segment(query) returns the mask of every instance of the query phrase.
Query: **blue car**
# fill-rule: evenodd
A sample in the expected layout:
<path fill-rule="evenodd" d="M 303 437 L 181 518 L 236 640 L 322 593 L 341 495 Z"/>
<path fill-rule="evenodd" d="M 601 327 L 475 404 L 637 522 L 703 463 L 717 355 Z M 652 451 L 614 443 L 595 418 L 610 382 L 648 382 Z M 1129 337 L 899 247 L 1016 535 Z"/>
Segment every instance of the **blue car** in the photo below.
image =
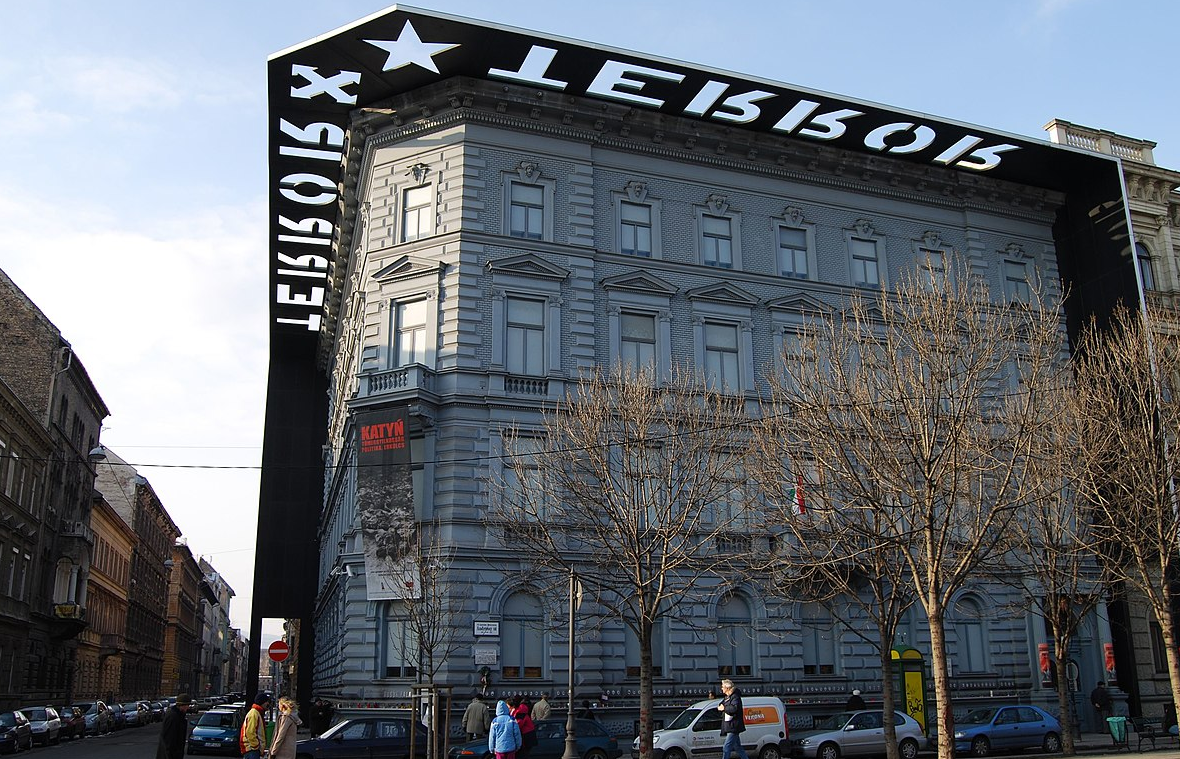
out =
<path fill-rule="evenodd" d="M 612 736 L 598 723 L 592 720 L 578 719 L 576 723 L 576 750 L 580 759 L 617 759 L 623 754 L 616 738 Z M 560 759 L 565 750 L 566 724 L 564 719 L 551 719 L 536 722 L 537 743 L 530 752 L 530 759 Z M 489 752 L 487 738 L 458 745 L 450 749 L 450 759 L 494 759 L 494 754 Z"/>
<path fill-rule="evenodd" d="M 977 757 L 985 757 L 995 752 L 1019 751 L 1028 748 L 1036 748 L 1050 754 L 1061 751 L 1061 728 L 1057 719 L 1043 709 L 1028 705 L 1006 705 L 1002 706 L 975 709 L 961 719 L 956 720 L 954 737 L 956 751 L 968 752 Z"/>
<path fill-rule="evenodd" d="M 239 749 L 239 734 L 244 713 L 244 709 L 218 707 L 208 710 L 200 715 L 187 740 L 187 751 L 188 755 L 207 754 L 218 754 L 238 757 L 242 754 Z"/>
<path fill-rule="evenodd" d="M 7 753 L 14 753 L 22 749 L 31 749 L 33 745 L 32 731 L 28 720 L 19 710 L 9 712 L 0 712 L 0 751 Z"/>

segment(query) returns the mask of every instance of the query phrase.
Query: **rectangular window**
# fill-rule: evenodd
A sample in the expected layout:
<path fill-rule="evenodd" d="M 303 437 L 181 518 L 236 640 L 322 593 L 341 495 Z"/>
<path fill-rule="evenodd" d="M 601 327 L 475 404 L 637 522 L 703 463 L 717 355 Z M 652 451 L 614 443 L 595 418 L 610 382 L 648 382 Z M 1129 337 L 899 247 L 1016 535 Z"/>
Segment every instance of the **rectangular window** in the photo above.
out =
<path fill-rule="evenodd" d="M 416 363 L 425 364 L 426 322 L 426 300 L 417 300 L 409 302 L 397 304 L 396 313 L 395 353 L 398 367 L 403 367 Z"/>
<path fill-rule="evenodd" d="M 510 236 L 531 239 L 543 239 L 544 227 L 544 190 L 543 186 L 512 183 L 510 187 Z"/>
<path fill-rule="evenodd" d="M 733 243 L 732 222 L 731 218 L 706 215 L 701 216 L 702 230 L 702 264 L 722 268 L 733 268 Z"/>
<path fill-rule="evenodd" d="M 416 677 L 417 673 L 416 665 L 419 652 L 418 642 L 413 627 L 408 620 L 387 616 L 386 621 L 387 634 L 386 645 L 385 677 L 409 678 Z"/>
<path fill-rule="evenodd" d="M 1157 621 L 1151 619 L 1150 624 L 1150 632 L 1154 669 L 1157 674 L 1166 674 L 1168 670 L 1166 651 L 1162 634 L 1162 629 Z"/>
<path fill-rule="evenodd" d="M 850 250 L 852 261 L 852 283 L 858 285 L 870 285 L 875 286 L 880 284 L 877 244 L 875 240 L 858 238 L 852 238 L 850 242 Z"/>
<path fill-rule="evenodd" d="M 506 327 L 506 368 L 510 373 L 533 376 L 544 375 L 544 337 L 545 321 L 544 317 L 545 303 L 541 301 L 509 297 L 507 301 Z"/>
<path fill-rule="evenodd" d="M 806 230 L 779 226 L 778 231 L 778 265 L 780 275 L 791 278 L 808 279 L 808 256 L 807 235 Z"/>
<path fill-rule="evenodd" d="M 16 500 L 16 489 L 18 478 L 18 474 L 21 470 L 21 464 L 20 457 L 14 447 L 9 454 L 10 458 L 6 477 L 4 481 L 4 494 Z"/>
<path fill-rule="evenodd" d="M 652 209 L 648 205 L 632 203 L 623 201 L 620 206 L 620 253 L 645 257 L 652 257 Z"/>
<path fill-rule="evenodd" d="M 639 678 L 641 669 L 641 653 L 638 638 L 634 631 L 629 627 L 625 627 L 625 672 L 627 678 Z M 653 626 L 651 636 L 652 670 L 653 677 L 661 677 L 663 673 L 663 661 L 667 648 L 664 631 L 666 626 L 658 623 Z"/>
<path fill-rule="evenodd" d="M 945 258 L 943 251 L 921 249 L 920 253 L 923 257 L 922 268 L 922 286 L 931 291 L 942 290 L 946 284 Z"/>
<path fill-rule="evenodd" d="M 707 378 L 717 387 L 733 389 L 741 387 L 739 379 L 739 338 L 737 325 L 705 322 L 704 327 L 704 346 L 705 356 L 704 367 Z"/>
<path fill-rule="evenodd" d="M 1007 297 L 1011 301 L 1026 303 L 1030 301 L 1031 295 L 1029 284 L 1027 265 L 1021 262 L 1005 261 L 1004 265 L 1005 279 L 1005 289 Z"/>
<path fill-rule="evenodd" d="M 434 230 L 431 218 L 431 199 L 432 189 L 430 185 L 405 189 L 403 193 L 402 242 L 409 242 L 431 234 Z"/>
<path fill-rule="evenodd" d="M 654 315 L 622 312 L 619 317 L 620 333 L 620 363 L 625 367 L 630 367 L 636 374 L 640 369 L 654 366 L 656 343 L 656 320 Z"/>

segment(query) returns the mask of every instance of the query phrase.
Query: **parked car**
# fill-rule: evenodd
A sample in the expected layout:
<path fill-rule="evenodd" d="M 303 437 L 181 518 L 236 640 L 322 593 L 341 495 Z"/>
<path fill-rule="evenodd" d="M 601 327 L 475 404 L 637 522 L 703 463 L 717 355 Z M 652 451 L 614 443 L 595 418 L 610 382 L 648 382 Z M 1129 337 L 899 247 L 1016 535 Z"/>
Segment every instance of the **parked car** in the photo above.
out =
<path fill-rule="evenodd" d="M 191 732 L 187 742 L 187 753 L 191 755 L 202 754 L 223 754 L 231 756 L 240 756 L 239 745 L 239 736 L 244 710 L 218 707 L 211 709 L 201 714 Z"/>
<path fill-rule="evenodd" d="M 33 745 L 33 738 L 28 719 L 19 711 L 12 711 L 8 712 L 0 712 L 0 751 L 11 753 L 23 749 L 31 749 Z"/>
<path fill-rule="evenodd" d="M 296 753 L 301 759 L 306 756 L 315 759 L 350 759 L 357 756 L 409 756 L 410 728 L 410 719 L 391 717 L 368 717 L 355 719 L 346 719 L 334 725 L 318 738 L 301 740 L 296 743 Z M 427 744 L 424 727 L 415 734 L 415 757 L 426 757 Z"/>
<path fill-rule="evenodd" d="M 114 717 L 112 709 L 103 701 L 80 702 L 73 705 L 83 712 L 85 720 L 85 731 L 87 735 L 97 735 L 111 732 L 114 728 Z"/>
<path fill-rule="evenodd" d="M 141 715 L 137 702 L 127 702 L 120 705 L 123 714 L 122 727 L 136 727 L 141 726 Z"/>
<path fill-rule="evenodd" d="M 820 722 L 812 730 L 798 731 L 792 734 L 792 755 L 809 759 L 838 759 L 842 756 L 882 755 L 886 753 L 883 719 L 883 712 L 879 710 L 864 710 L 838 713 Z M 899 755 L 904 759 L 915 759 L 919 751 L 925 747 L 926 739 L 923 729 L 911 716 L 900 712 L 893 712 Z"/>
<path fill-rule="evenodd" d="M 964 718 L 955 720 L 955 749 L 980 757 L 987 756 L 995 751 L 1004 752 L 1017 751 L 1029 748 L 1038 748 L 1047 753 L 1061 752 L 1061 728 L 1057 719 L 1039 707 L 1024 705 L 1005 705 L 972 710 Z"/>
<path fill-rule="evenodd" d="M 135 703 L 139 714 L 139 725 L 145 725 L 153 721 L 150 704 L 148 701 L 139 701 Z"/>
<path fill-rule="evenodd" d="M 161 721 L 164 713 L 167 707 L 167 702 L 158 700 L 149 702 L 149 705 L 152 721 Z"/>
<path fill-rule="evenodd" d="M 616 738 L 612 736 L 598 723 L 592 720 L 576 719 L 577 752 L 580 759 L 616 759 L 623 754 Z M 565 720 L 552 719 L 536 722 L 537 743 L 530 752 L 530 759 L 560 759 L 564 753 L 566 733 Z M 494 754 L 488 751 L 487 737 L 451 747 L 449 759 L 495 759 Z"/>
<path fill-rule="evenodd" d="M 52 707 L 40 706 L 31 706 L 18 709 L 29 721 L 34 743 L 42 745 L 57 744 L 60 740 L 61 723 L 58 713 Z"/>
<path fill-rule="evenodd" d="M 722 712 L 718 711 L 719 699 L 714 698 L 692 704 L 683 711 L 665 728 L 654 731 L 652 748 L 655 759 L 699 759 L 719 756 L 725 737 L 721 734 Z M 750 755 L 756 759 L 778 759 L 790 748 L 784 703 L 777 697 L 750 696 L 743 699 L 743 713 L 746 729 L 742 736 L 742 742 Z M 639 742 L 637 737 L 631 747 L 632 759 L 639 757 Z"/>
<path fill-rule="evenodd" d="M 72 706 L 59 706 L 54 709 L 58 712 L 61 723 L 61 738 L 66 738 L 71 739 L 84 737 L 85 733 L 85 716 L 79 708 Z"/>

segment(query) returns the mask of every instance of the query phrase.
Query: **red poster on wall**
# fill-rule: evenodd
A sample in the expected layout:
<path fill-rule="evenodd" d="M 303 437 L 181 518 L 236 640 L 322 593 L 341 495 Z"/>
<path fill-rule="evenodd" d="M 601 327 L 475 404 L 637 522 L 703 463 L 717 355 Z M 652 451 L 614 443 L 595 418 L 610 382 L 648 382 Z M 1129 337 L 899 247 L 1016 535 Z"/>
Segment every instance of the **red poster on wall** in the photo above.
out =
<path fill-rule="evenodd" d="M 1104 646 L 1105 668 L 1107 672 L 1107 679 L 1109 680 L 1114 679 L 1116 672 L 1116 667 L 1113 643 L 1106 643 Z"/>

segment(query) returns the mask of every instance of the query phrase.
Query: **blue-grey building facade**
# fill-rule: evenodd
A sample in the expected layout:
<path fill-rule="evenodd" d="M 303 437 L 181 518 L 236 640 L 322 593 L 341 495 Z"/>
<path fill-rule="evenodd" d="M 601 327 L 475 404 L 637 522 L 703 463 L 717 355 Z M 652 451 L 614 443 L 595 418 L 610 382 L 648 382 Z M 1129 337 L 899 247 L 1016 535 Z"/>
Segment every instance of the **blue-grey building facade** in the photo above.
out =
<path fill-rule="evenodd" d="M 490 677 L 489 693 L 564 694 L 568 681 L 565 633 L 521 570 L 523 545 L 505 546 L 486 520 L 495 504 L 506 430 L 540 428 L 542 407 L 558 403 L 583 373 L 626 360 L 650 361 L 665 377 L 675 364 L 720 374 L 753 412 L 785 344 L 808 313 L 841 304 L 918 271 L 936 278 L 961 267 L 986 280 L 996 298 L 1023 298 L 1035 283 L 1060 279 L 1053 226 L 1064 196 L 1051 190 L 941 166 L 920 165 L 781 136 L 743 132 L 720 124 L 514 84 L 454 76 L 352 114 L 342 200 L 353 230 L 323 359 L 330 381 L 314 624 L 314 691 L 350 710 L 401 705 L 423 673 L 407 642 L 404 603 L 371 590 L 357 505 L 355 413 L 388 407 L 408 408 L 416 518 L 448 547 L 450 580 L 469 589 L 453 625 L 458 646 L 435 677 L 465 697 Z M 877 653 L 816 606 L 788 603 L 770 587 L 721 587 L 699 599 L 697 623 L 657 630 L 657 702 L 680 706 L 706 693 L 723 673 L 739 681 L 745 693 L 781 694 L 800 723 L 841 704 L 854 687 L 873 698 L 881 688 Z M 1056 694 L 1041 678 L 1037 646 L 1049 642 L 1044 625 L 1012 587 L 980 580 L 956 598 L 948 637 L 956 705 L 1017 700 L 1055 707 Z M 579 633 L 574 690 L 590 699 L 607 692 L 611 717 L 629 727 L 628 701 L 638 687 L 638 647 L 620 624 Z M 1102 606 L 1083 627 L 1074 650 L 1080 717 L 1093 720 L 1084 695 L 1103 674 L 1110 631 Z M 736 626 L 750 632 L 722 673 L 715 631 Z M 911 612 L 896 643 L 929 652 L 924 621 Z"/>

